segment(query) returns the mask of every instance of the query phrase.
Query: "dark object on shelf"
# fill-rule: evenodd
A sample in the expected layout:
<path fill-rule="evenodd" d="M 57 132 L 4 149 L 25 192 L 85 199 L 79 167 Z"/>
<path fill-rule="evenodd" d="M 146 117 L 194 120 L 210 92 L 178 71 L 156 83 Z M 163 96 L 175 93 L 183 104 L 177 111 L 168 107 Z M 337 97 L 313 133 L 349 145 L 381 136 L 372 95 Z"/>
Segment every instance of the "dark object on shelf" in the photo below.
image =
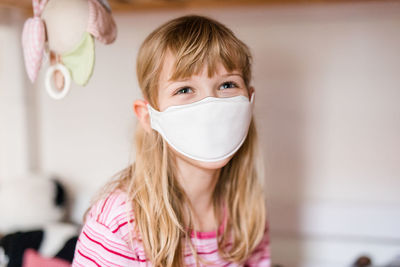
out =
<path fill-rule="evenodd" d="M 372 266 L 372 262 L 370 258 L 368 256 L 362 255 L 364 256 L 360 256 L 352 266 L 355 267 L 363 267 Z"/>
<path fill-rule="evenodd" d="M 37 230 L 38 231 L 17 232 L 4 236 L 0 241 L 0 245 L 4 250 L 9 260 L 7 267 L 18 267 L 22 266 L 22 262 L 24 251 L 28 248 L 32 248 L 38 250 L 42 241 L 44 235 L 43 231 Z"/>

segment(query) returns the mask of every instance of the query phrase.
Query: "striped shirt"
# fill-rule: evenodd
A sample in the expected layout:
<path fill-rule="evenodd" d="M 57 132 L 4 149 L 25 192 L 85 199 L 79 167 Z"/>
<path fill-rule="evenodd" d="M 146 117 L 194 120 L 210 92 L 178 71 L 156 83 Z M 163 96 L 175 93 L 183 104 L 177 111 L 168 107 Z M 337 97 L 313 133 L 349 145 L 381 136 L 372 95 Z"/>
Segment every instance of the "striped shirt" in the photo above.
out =
<path fill-rule="evenodd" d="M 128 204 L 126 194 L 119 189 L 103 199 L 94 204 L 87 215 L 86 221 L 80 233 L 76 247 L 72 267 L 105 266 L 119 267 L 132 266 L 153 266 L 146 258 L 144 250 L 140 238 L 132 238 L 136 241 L 131 243 L 133 231 L 129 231 L 134 225 L 134 220 L 133 211 Z M 244 265 L 225 261 L 218 255 L 218 247 L 215 230 L 210 232 L 197 232 L 196 235 L 192 235 L 191 239 L 198 254 L 205 260 L 212 263 L 205 265 L 200 262 L 200 266 L 219 266 L 270 267 L 269 235 L 266 230 L 262 240 Z M 185 266 L 196 266 L 195 259 L 188 245 L 186 245 L 184 256 Z"/>

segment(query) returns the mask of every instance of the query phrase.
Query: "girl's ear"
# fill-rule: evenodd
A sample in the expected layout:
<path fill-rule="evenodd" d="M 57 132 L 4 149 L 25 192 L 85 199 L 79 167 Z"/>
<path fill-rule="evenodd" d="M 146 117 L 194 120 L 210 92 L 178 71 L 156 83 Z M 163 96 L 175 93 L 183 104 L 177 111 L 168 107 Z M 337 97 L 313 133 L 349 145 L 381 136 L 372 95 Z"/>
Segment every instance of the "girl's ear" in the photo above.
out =
<path fill-rule="evenodd" d="M 248 93 L 249 95 L 249 100 L 250 100 L 252 95 L 255 91 L 254 87 L 252 85 L 249 89 Z"/>
<path fill-rule="evenodd" d="M 135 100 L 133 104 L 133 110 L 137 118 L 142 126 L 145 130 L 146 132 L 150 133 L 151 131 L 150 118 L 149 113 L 147 107 L 148 102 L 145 100 Z"/>

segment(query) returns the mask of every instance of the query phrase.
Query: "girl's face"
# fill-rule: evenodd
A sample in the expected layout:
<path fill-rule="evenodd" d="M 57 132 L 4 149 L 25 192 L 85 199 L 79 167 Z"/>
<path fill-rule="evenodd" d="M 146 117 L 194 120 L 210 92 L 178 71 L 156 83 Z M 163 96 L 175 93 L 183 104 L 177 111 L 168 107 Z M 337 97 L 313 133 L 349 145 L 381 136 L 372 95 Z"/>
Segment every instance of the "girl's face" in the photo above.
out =
<path fill-rule="evenodd" d="M 169 52 L 164 61 L 163 68 L 160 74 L 158 93 L 158 98 L 159 110 L 163 111 L 170 106 L 187 104 L 198 101 L 208 96 L 219 97 L 231 97 L 241 95 L 249 97 L 255 88 L 252 87 L 248 89 L 246 87 L 241 72 L 236 71 L 230 72 L 227 71 L 222 64 L 218 64 L 217 72 L 213 77 L 209 78 L 207 74 L 207 66 L 204 67 L 199 75 L 193 75 L 189 78 L 182 80 L 169 80 L 172 75 L 173 67 L 175 59 Z M 202 162 L 188 158 L 174 150 L 172 147 L 170 147 L 176 156 L 192 164 L 202 168 L 211 169 L 217 169 L 226 165 L 233 156 L 221 161 L 212 163 L 208 162 Z"/>

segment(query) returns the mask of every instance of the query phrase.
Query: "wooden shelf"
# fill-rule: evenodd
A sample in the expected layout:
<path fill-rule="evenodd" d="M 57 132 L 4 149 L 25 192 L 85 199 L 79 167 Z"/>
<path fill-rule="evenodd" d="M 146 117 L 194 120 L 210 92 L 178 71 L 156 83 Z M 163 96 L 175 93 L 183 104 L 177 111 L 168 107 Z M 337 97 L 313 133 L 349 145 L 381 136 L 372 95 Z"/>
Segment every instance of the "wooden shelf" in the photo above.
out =
<path fill-rule="evenodd" d="M 109 0 L 113 12 L 130 12 L 140 10 L 165 9 L 181 9 L 190 8 L 211 7 L 215 8 L 222 7 L 245 6 L 264 5 L 262 6 L 283 5 L 298 5 L 321 4 L 365 2 L 373 2 L 378 0 Z M 28 14 L 32 14 L 32 4 L 31 0 L 0 0 L 0 7 L 11 7 L 25 10 Z M 389 2 L 395 0 L 379 0 L 378 2 L 384 1 Z"/>

